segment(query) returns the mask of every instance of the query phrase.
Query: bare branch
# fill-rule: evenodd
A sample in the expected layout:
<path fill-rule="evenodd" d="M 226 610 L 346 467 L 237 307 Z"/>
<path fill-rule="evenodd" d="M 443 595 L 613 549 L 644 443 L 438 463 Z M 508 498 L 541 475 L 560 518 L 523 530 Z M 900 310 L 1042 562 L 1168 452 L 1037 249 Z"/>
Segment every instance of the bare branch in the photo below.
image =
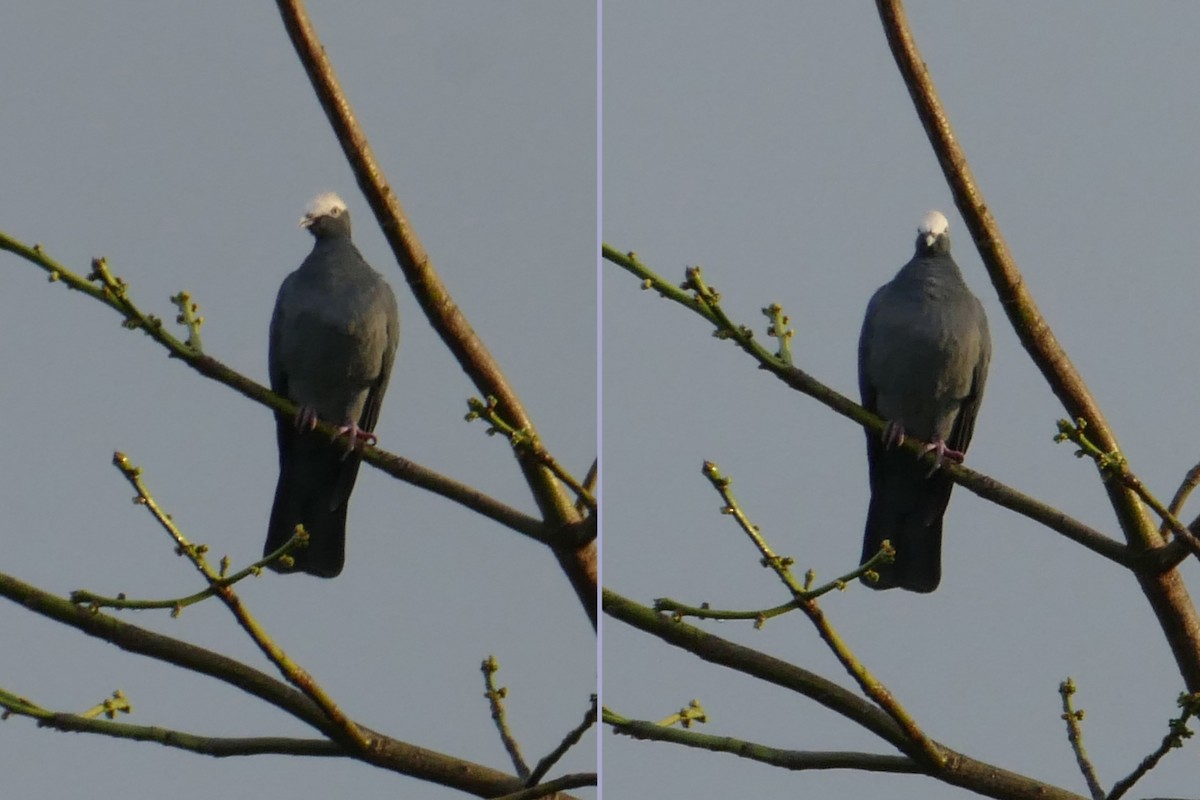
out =
<path fill-rule="evenodd" d="M 622 253 L 608 245 L 603 245 L 604 258 L 641 279 L 643 288 L 650 289 L 690 309 L 713 324 L 718 338 L 731 340 L 757 360 L 760 367 L 767 370 L 796 390 L 813 398 L 838 413 L 877 434 L 882 432 L 885 421 L 801 370 L 780 359 L 758 344 L 748 327 L 735 325 L 720 309 L 719 296 L 704 283 L 695 268 L 689 269 L 687 285 L 694 290 L 690 293 L 667 281 L 641 263 L 633 253 Z M 1128 547 L 1058 510 L 990 477 L 955 462 L 945 462 L 942 472 L 976 495 L 1037 521 L 1077 543 L 1123 566 L 1134 567 L 1135 561 Z M 907 436 L 903 446 L 919 457 L 923 451 L 924 443 Z"/>
<path fill-rule="evenodd" d="M 856 752 L 823 752 L 786 750 L 731 737 L 718 736 L 666 726 L 650 721 L 626 719 L 606 709 L 604 720 L 618 734 L 644 740 L 668 742 L 699 749 L 728 753 L 747 759 L 795 771 L 834 769 L 853 769 L 872 772 L 907 773 L 922 773 L 923 769 L 917 762 L 906 756 L 885 755 Z"/>
<path fill-rule="evenodd" d="M 158 505 L 141 479 L 141 470 L 132 464 L 124 454 L 117 452 L 112 462 L 135 489 L 137 493 L 135 501 L 146 508 L 177 545 L 177 550 L 189 559 L 232 613 L 239 624 L 287 680 L 302 691 L 319 707 L 336 729 L 334 739 L 363 751 L 370 747 L 371 741 L 364 731 L 351 720 L 310 674 L 288 656 L 251 614 L 230 585 L 207 563 L 205 546 L 192 544 L 174 522 Z"/>
<path fill-rule="evenodd" d="M 1100 784 L 1093 765 L 1090 760 L 1083 745 L 1081 723 L 1084 718 L 1084 711 L 1074 709 L 1071 699 L 1076 690 L 1073 680 L 1069 678 L 1060 684 L 1059 691 L 1062 701 L 1063 714 L 1061 716 L 1066 723 L 1068 737 L 1078 765 L 1090 792 L 1093 800 L 1104 800 L 1105 792 Z"/>
<path fill-rule="evenodd" d="M 507 694 L 507 687 L 496 688 L 494 677 L 500 666 L 494 656 L 489 655 L 480 665 L 485 681 L 485 696 L 488 701 L 492 718 L 496 725 L 502 742 L 519 777 L 528 782 L 531 772 L 521 752 L 520 746 L 507 724 L 503 701 Z"/>
<path fill-rule="evenodd" d="M 0 594 L 32 612 L 77 629 L 129 652 L 150 657 L 219 680 L 267 702 L 333 738 L 338 732 L 315 703 L 298 690 L 262 672 L 221 654 L 124 622 L 116 617 L 73 604 L 67 599 L 45 591 L 0 572 Z M 360 725 L 372 742 L 371 749 L 351 756 L 384 769 L 457 789 L 479 797 L 491 797 L 523 789 L 522 782 L 516 777 L 488 767 L 395 739 Z"/>
<path fill-rule="evenodd" d="M 1191 493 L 1200 483 L 1200 463 L 1196 463 L 1188 472 L 1173 497 L 1168 508 L 1172 515 L 1178 516 Z M 1165 536 L 1168 527 L 1165 521 L 1160 527 L 1160 535 Z"/>
<path fill-rule="evenodd" d="M 602 608 L 606 614 L 702 658 L 803 695 L 843 716 L 884 739 L 919 764 L 927 764 L 920 750 L 913 745 L 893 719 L 875 706 L 825 678 L 766 654 L 721 638 L 695 627 L 656 612 L 605 588 L 602 594 Z M 934 742 L 945 758 L 944 765 L 935 773 L 929 773 L 926 766 L 919 771 L 951 785 L 959 786 L 985 796 L 1010 800 L 1084 800 L 1080 795 L 974 759 Z"/>
<path fill-rule="evenodd" d="M 537 784 L 564 755 L 581 740 L 582 736 L 595 724 L 597 717 L 597 696 L 592 694 L 589 708 L 580 724 L 573 728 L 553 750 L 538 762 L 527 780 L 528 784 Z"/>
<path fill-rule="evenodd" d="M 1164 737 L 1158 748 L 1143 759 L 1130 775 L 1116 782 L 1107 800 L 1118 800 L 1165 757 L 1171 750 L 1181 748 L 1185 739 L 1192 737 L 1193 733 L 1188 727 L 1189 720 L 1200 713 L 1200 693 L 1182 694 L 1177 701 L 1182 710 L 1181 716 L 1170 720 L 1168 724 L 1168 732 Z"/>
<path fill-rule="evenodd" d="M 442 282 L 373 155 L 369 142 L 336 78 L 333 67 L 300 0 L 276 0 L 284 26 L 361 189 L 376 218 L 415 297 L 433 327 L 482 395 L 496 397 L 504 417 L 518 427 L 536 435 L 536 427 L 507 379 Z M 528 453 L 517 450 L 517 459 L 544 518 L 554 532 L 580 520 L 571 498 L 549 469 Z M 568 534 L 553 546 L 557 558 L 594 626 L 597 620 L 597 552 L 593 542 L 579 547 Z"/>
<path fill-rule="evenodd" d="M 126 327 L 142 330 L 167 350 L 170 356 L 182 360 L 198 372 L 285 416 L 294 417 L 298 409 L 294 403 L 210 357 L 202 354 L 172 335 L 156 317 L 140 309 L 128 296 L 128 287 L 122 279 L 112 275 L 102 258 L 93 263 L 93 278 L 84 278 L 48 256 L 40 245 L 29 246 L 0 231 L 0 249 L 7 250 L 44 270 L 54 282 L 83 293 L 111 307 L 124 317 Z M 393 477 L 440 495 L 544 544 L 556 545 L 560 537 L 541 521 L 522 513 L 475 489 L 401 457 L 372 446 L 364 448 L 364 460 Z M 315 429 L 331 437 L 336 433 L 336 425 L 322 422 Z"/>
<path fill-rule="evenodd" d="M 1119 445 L 1093 396 L 1041 314 L 974 179 L 963 151 L 960 147 L 908 25 L 900 0 L 875 0 L 888 44 L 959 209 L 997 292 L 1001 304 L 1023 346 L 1072 419 L 1085 419 L 1093 430 L 1098 444 L 1105 452 L 1119 451 Z M 1157 574 L 1137 573 L 1138 582 L 1154 610 L 1189 691 L 1200 691 L 1200 619 L 1177 570 Z M 1105 488 L 1127 542 L 1138 550 L 1160 548 L 1164 543 L 1135 493 L 1121 482 L 1105 482 Z"/>

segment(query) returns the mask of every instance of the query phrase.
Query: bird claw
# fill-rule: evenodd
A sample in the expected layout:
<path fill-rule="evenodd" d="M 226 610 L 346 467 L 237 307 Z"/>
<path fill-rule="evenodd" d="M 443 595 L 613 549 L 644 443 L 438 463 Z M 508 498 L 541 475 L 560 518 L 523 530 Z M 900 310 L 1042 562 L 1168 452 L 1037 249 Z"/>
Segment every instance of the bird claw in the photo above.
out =
<path fill-rule="evenodd" d="M 888 421 L 883 430 L 881 435 L 881 439 L 885 449 L 889 449 L 901 446 L 905 440 L 905 432 L 902 424 L 894 421 Z"/>
<path fill-rule="evenodd" d="M 315 408 L 311 406 L 300 406 L 295 416 L 294 423 L 296 429 L 305 432 L 311 432 L 317 427 L 318 421 L 318 415 Z"/>
<path fill-rule="evenodd" d="M 952 449 L 945 444 L 944 440 L 939 437 L 933 440 L 933 442 L 925 446 L 922 451 L 922 456 L 930 452 L 935 454 L 932 467 L 926 476 L 928 478 L 937 472 L 942 466 L 945 460 L 949 460 L 961 464 L 965 458 L 965 453 Z"/>
<path fill-rule="evenodd" d="M 359 444 L 374 446 L 377 442 L 377 436 L 371 432 L 360 429 L 355 422 L 343 425 L 338 428 L 331 440 L 335 441 L 343 436 L 347 437 L 347 446 L 343 458 L 347 457 Z"/>

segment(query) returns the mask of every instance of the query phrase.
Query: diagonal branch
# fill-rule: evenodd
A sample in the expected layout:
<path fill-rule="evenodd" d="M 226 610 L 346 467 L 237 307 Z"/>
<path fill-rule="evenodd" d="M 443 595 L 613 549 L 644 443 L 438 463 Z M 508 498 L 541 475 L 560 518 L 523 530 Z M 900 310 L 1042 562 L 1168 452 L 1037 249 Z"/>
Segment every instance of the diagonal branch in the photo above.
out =
<path fill-rule="evenodd" d="M 535 426 L 507 379 L 446 289 L 392 190 L 338 82 L 331 63 L 300 0 L 276 0 L 284 26 L 361 189 L 376 218 L 415 297 L 433 327 L 483 396 L 495 396 L 505 419 L 536 436 Z M 526 452 L 516 451 L 517 459 L 545 520 L 554 530 L 566 528 L 580 519 L 571 498 L 550 470 Z M 594 541 L 580 547 L 568 531 L 553 551 L 595 627 L 597 619 L 597 552 Z"/>
<path fill-rule="evenodd" d="M 206 547 L 192 544 L 169 516 L 159 506 L 142 481 L 140 468 L 132 465 L 123 453 L 114 453 L 113 463 L 137 492 L 135 502 L 144 507 L 175 542 L 179 553 L 186 555 L 214 591 L 215 595 L 227 606 L 239 624 L 261 651 L 289 681 L 313 701 L 336 728 L 335 739 L 340 743 L 352 745 L 356 750 L 365 751 L 371 746 L 370 738 L 336 703 L 326 690 L 305 670 L 288 656 L 252 615 L 228 582 L 222 581 L 220 575 L 209 565 L 205 556 Z"/>
<path fill-rule="evenodd" d="M 887 41 L 959 210 L 971 234 L 1004 309 L 1020 341 L 1072 419 L 1084 418 L 1095 433 L 1097 444 L 1108 453 L 1120 448 L 1096 401 L 1038 309 L 976 183 L 909 28 L 903 6 L 899 0 L 875 0 Z M 1178 667 L 1190 691 L 1200 691 L 1200 619 L 1177 570 L 1156 574 L 1138 574 L 1139 584 L 1150 603 L 1170 645 Z M 1109 481 L 1104 485 L 1127 542 L 1138 550 L 1160 548 L 1164 543 L 1135 493 L 1124 484 Z"/>
<path fill-rule="evenodd" d="M 694 290 L 689 292 L 666 280 L 640 262 L 634 253 L 623 253 L 605 244 L 602 253 L 605 259 L 641 279 L 643 288 L 653 290 L 693 311 L 715 326 L 715 338 L 731 340 L 758 361 L 760 368 L 769 371 L 792 388 L 813 398 L 831 409 L 873 432 L 881 433 L 885 424 L 882 419 L 793 365 L 771 353 L 756 340 L 748 327 L 736 325 L 721 309 L 718 296 L 705 284 L 696 268 L 688 269 L 687 285 Z M 941 468 L 942 472 L 973 493 L 1036 521 L 1091 550 L 1123 566 L 1134 566 L 1134 559 L 1128 547 L 1056 509 L 990 477 L 959 464 L 947 461 Z M 903 445 L 916 455 L 923 453 L 923 443 L 907 436 Z"/>
<path fill-rule="evenodd" d="M 763 653 L 721 638 L 643 606 L 608 589 L 602 592 L 603 610 L 608 615 L 708 661 L 733 669 L 806 696 L 882 738 L 918 763 L 927 764 L 922 754 L 889 716 L 872 704 L 832 682 L 806 670 Z M 982 795 L 1007 800 L 1086 800 L 1079 795 L 975 759 L 933 741 L 946 760 L 933 774 L 924 767 L 918 771 L 948 784 L 961 787 Z"/>
<path fill-rule="evenodd" d="M 0 249 L 8 251 L 44 270 L 52 282 L 82 293 L 112 308 L 122 315 L 128 328 L 140 329 L 166 349 L 170 357 L 177 358 L 203 375 L 230 387 L 244 396 L 290 418 L 295 416 L 297 409 L 295 404 L 213 358 L 203 354 L 170 333 L 158 318 L 142 310 L 130 299 L 126 283 L 109 272 L 104 259 L 95 259 L 90 277 L 84 278 L 49 256 L 40 245 L 29 246 L 0 231 Z M 558 537 L 543 523 L 473 488 L 406 459 L 369 445 L 364 452 L 364 460 L 393 477 L 442 496 L 501 524 L 547 545 L 557 544 Z M 331 438 L 336 431 L 336 426 L 321 421 L 317 429 Z"/>
<path fill-rule="evenodd" d="M 331 738 L 338 732 L 316 705 L 300 691 L 260 671 L 221 654 L 125 622 L 113 616 L 75 605 L 67 599 L 45 591 L 0 572 L 0 594 L 32 612 L 77 629 L 90 636 L 109 642 L 124 650 L 171 664 L 222 681 L 278 708 Z M 514 776 L 488 767 L 402 741 L 360 726 L 373 742 L 369 751 L 353 754 L 354 758 L 384 769 L 453 788 L 480 797 L 492 797 L 521 790 L 524 783 Z"/>

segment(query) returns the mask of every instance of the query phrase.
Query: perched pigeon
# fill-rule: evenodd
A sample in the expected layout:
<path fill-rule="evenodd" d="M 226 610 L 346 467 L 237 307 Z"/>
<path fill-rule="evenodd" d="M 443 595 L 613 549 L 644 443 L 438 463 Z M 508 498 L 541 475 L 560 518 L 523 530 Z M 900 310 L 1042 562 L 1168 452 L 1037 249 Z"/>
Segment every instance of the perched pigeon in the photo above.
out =
<path fill-rule="evenodd" d="M 308 547 L 293 551 L 294 570 L 331 578 L 341 573 L 344 561 L 347 506 L 361 462 L 361 440 L 371 444 L 398 343 L 399 321 L 396 300 L 386 281 L 367 264 L 351 240 L 350 218 L 345 203 L 333 192 L 312 199 L 300 224 L 315 236 L 315 247 L 299 268 L 285 279 L 279 291 L 270 327 L 269 366 L 271 388 L 301 406 L 295 420 L 276 414 L 280 472 L 263 555 L 282 547 L 301 522 L 310 536 Z M 342 426 L 335 440 L 312 432 L 318 419 Z"/>
<path fill-rule="evenodd" d="M 868 306 L 859 342 L 859 381 L 863 406 L 889 421 L 882 439 L 868 433 L 867 444 L 871 496 L 864 536 L 862 561 L 876 554 L 886 538 L 896 550 L 895 562 L 880 567 L 878 582 L 863 581 L 874 589 L 901 588 L 918 592 L 933 592 L 940 582 L 942 521 L 954 483 L 938 470 L 944 459 L 960 461 L 970 442 L 989 367 L 991 345 L 985 313 L 978 299 L 971 293 L 951 255 L 947 219 L 935 210 L 920 223 L 914 258 L 873 295 Z M 934 455 L 934 468 L 897 448 L 907 433 L 928 443 Z"/>

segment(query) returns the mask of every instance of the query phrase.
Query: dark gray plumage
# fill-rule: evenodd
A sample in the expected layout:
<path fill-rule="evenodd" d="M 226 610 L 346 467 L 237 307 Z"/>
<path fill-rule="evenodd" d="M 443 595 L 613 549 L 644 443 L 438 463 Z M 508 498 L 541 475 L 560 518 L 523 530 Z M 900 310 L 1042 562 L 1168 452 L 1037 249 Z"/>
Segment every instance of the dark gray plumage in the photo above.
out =
<path fill-rule="evenodd" d="M 890 422 L 884 436 L 866 435 L 871 495 L 863 542 L 862 561 L 876 554 L 885 538 L 896 548 L 896 561 L 879 569 L 879 582 L 863 582 L 875 589 L 902 588 L 918 592 L 932 592 L 940 583 L 942 520 L 954 483 L 937 469 L 945 458 L 960 461 L 970 442 L 987 375 L 991 346 L 984 308 L 967 287 L 950 253 L 947 219 L 937 211 L 928 214 L 919 227 L 915 256 L 894 278 L 875 293 L 868 306 L 859 342 L 859 381 L 863 405 Z M 935 455 L 934 470 L 896 447 L 907 433 L 929 443 Z"/>
<path fill-rule="evenodd" d="M 286 277 L 278 294 L 270 328 L 269 367 L 271 389 L 302 406 L 295 419 L 276 414 L 280 472 L 263 555 L 276 550 L 292 536 L 296 525 L 302 523 L 309 535 L 309 546 L 292 552 L 296 563 L 292 569 L 323 577 L 336 577 L 344 567 L 346 510 L 361 462 L 360 440 L 371 442 L 398 344 L 399 322 L 396 300 L 386 281 L 366 263 L 350 239 L 350 219 L 345 204 L 335 193 L 316 196 L 301 223 L 316 239 L 312 252 L 295 272 Z M 318 419 L 343 426 L 341 434 L 335 441 L 311 431 Z"/>

